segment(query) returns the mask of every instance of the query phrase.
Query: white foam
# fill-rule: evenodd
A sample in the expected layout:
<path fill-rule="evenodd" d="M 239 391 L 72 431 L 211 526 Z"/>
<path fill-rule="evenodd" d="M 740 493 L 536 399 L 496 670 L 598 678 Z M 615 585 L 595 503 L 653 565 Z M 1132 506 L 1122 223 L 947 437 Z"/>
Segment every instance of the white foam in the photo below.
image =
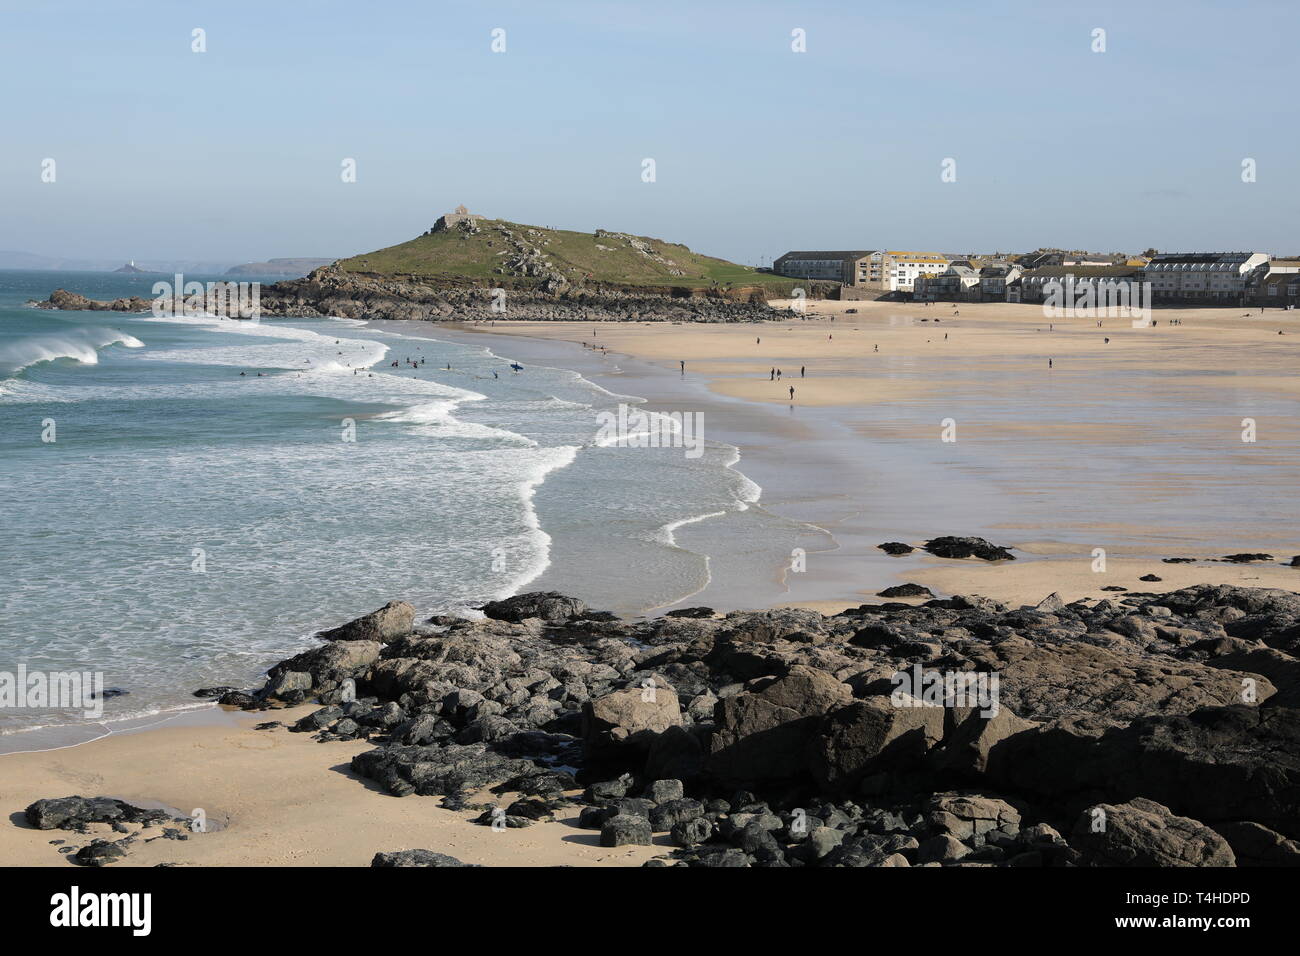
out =
<path fill-rule="evenodd" d="M 129 348 L 143 348 L 145 343 L 133 336 L 116 330 L 101 328 L 70 328 L 57 332 L 18 340 L 0 348 L 0 368 L 6 368 L 6 375 L 13 375 L 39 363 L 61 359 L 72 359 L 86 365 L 98 364 L 99 350 L 114 345 L 122 345 Z"/>

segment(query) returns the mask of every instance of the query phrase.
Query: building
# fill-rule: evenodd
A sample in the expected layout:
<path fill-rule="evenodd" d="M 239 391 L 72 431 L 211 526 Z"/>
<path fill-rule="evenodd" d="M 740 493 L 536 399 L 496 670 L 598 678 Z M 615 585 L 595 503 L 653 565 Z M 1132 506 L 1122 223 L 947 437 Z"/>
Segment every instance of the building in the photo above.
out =
<path fill-rule="evenodd" d="M 1025 270 L 1019 277 L 1019 301 L 1030 302 L 1044 302 L 1047 285 L 1054 282 L 1063 285 L 1072 277 L 1073 288 L 1081 291 L 1083 286 L 1090 284 L 1093 288 L 1094 302 L 1104 302 L 1101 292 L 1106 288 L 1116 288 L 1127 284 L 1128 301 L 1137 303 L 1138 288 L 1145 278 L 1143 269 L 1122 265 L 1101 266 L 1054 266 Z"/>
<path fill-rule="evenodd" d="M 1144 268 L 1146 279 L 1151 282 L 1154 301 L 1175 302 L 1203 302 L 1208 301 L 1243 302 L 1251 285 L 1268 272 L 1269 256 L 1263 253 L 1239 252 L 1156 254 Z"/>
<path fill-rule="evenodd" d="M 874 251 L 868 258 L 865 285 L 885 293 L 892 292 L 914 293 L 917 278 L 924 276 L 936 276 L 944 272 L 949 264 L 949 259 L 942 254 L 931 252 L 913 252 L 896 250 Z"/>
<path fill-rule="evenodd" d="M 458 226 L 465 224 L 462 228 L 473 232 L 478 222 L 487 218 L 481 215 L 470 213 L 462 203 L 456 207 L 453 212 L 445 214 L 438 219 L 426 235 L 447 231 Z"/>
<path fill-rule="evenodd" d="M 852 250 L 848 251 L 789 251 L 774 261 L 772 271 L 779 275 L 795 278 L 836 281 L 849 286 L 864 285 L 868 274 L 867 263 L 874 251 L 868 250 Z"/>
<path fill-rule="evenodd" d="M 1022 268 L 1015 264 L 1002 263 L 984 266 L 980 271 L 978 287 L 978 300 L 983 301 L 1008 301 L 1008 290 L 1022 275 Z"/>
<path fill-rule="evenodd" d="M 1295 308 L 1300 302 L 1300 271 L 1290 271 L 1286 272 L 1271 272 L 1257 281 L 1251 289 L 1250 298 L 1254 304 L 1266 308 Z"/>
<path fill-rule="evenodd" d="M 937 275 L 921 275 L 914 280 L 913 299 L 917 301 L 936 301 L 940 300 L 961 301 L 978 301 L 980 297 L 979 288 L 983 271 L 961 262 L 953 262 L 947 268 Z"/>
<path fill-rule="evenodd" d="M 1268 275 L 1300 273 L 1300 259 L 1290 258 L 1276 258 L 1270 260 L 1268 264 Z"/>
<path fill-rule="evenodd" d="M 1072 266 L 1104 266 L 1125 264 L 1127 257 L 1108 254 L 1077 252 L 1068 252 L 1061 250 L 1037 250 L 1019 258 L 1018 264 L 1025 270 L 1049 267 Z"/>

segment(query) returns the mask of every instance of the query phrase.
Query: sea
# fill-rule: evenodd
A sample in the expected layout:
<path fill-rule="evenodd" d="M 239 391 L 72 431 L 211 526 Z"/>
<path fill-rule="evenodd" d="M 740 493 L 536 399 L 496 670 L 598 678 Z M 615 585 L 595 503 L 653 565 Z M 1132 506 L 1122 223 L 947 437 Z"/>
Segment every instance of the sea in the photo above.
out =
<path fill-rule="evenodd" d="M 397 599 L 410 601 L 421 615 L 474 612 L 481 603 L 557 581 L 596 607 L 632 616 L 685 601 L 709 585 L 713 555 L 679 545 L 679 529 L 715 522 L 719 547 L 742 557 L 756 545 L 787 554 L 801 528 L 760 508 L 761 489 L 742 473 L 737 446 L 706 438 L 697 458 L 677 448 L 634 447 L 601 436 L 601 413 L 635 408 L 643 399 L 610 391 L 570 369 L 516 363 L 499 345 L 410 336 L 347 319 L 239 319 L 39 310 L 27 304 L 63 287 L 97 299 L 153 295 L 154 275 L 0 271 L 0 500 L 5 518 L 0 547 L 0 677 L 25 672 L 103 674 L 103 724 L 212 706 L 192 693 L 208 685 L 255 686 L 269 664 L 314 644 L 313 634 Z M 0 735 L 87 724 L 80 709 L 0 706 Z M 563 566 L 556 566 L 555 537 L 565 540 Z"/>

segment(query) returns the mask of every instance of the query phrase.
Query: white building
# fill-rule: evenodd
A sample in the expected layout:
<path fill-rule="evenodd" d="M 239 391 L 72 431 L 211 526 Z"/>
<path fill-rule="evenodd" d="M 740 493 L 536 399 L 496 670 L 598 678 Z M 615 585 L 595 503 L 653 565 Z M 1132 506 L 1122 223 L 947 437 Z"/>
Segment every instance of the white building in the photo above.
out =
<path fill-rule="evenodd" d="M 894 250 L 872 252 L 867 261 L 868 274 L 865 284 L 889 292 L 901 292 L 910 293 L 914 291 L 917 278 L 924 275 L 932 276 L 941 274 L 947 269 L 949 262 L 947 256 L 932 252 L 914 252 Z"/>
<path fill-rule="evenodd" d="M 1266 253 L 1232 252 L 1219 253 L 1157 254 L 1144 268 L 1145 279 L 1151 283 L 1151 290 L 1155 300 L 1240 300 L 1245 294 L 1248 285 L 1258 270 L 1265 271 L 1270 258 Z"/>

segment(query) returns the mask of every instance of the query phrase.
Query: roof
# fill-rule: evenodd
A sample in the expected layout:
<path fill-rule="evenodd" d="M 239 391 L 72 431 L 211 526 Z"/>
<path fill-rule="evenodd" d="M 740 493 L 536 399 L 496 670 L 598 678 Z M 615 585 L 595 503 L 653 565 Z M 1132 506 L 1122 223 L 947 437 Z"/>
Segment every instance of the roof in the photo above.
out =
<path fill-rule="evenodd" d="M 779 259 L 858 259 L 869 255 L 875 250 L 849 250 L 847 251 L 791 251 L 779 257 Z"/>
<path fill-rule="evenodd" d="M 1151 265 L 1167 263 L 1176 264 L 1206 262 L 1244 262 L 1253 256 L 1261 253 L 1245 252 L 1200 252 L 1196 253 L 1166 254 L 1158 254 L 1152 258 Z"/>
<path fill-rule="evenodd" d="M 1300 273 L 1274 273 L 1266 276 L 1260 280 L 1262 285 L 1283 284 L 1288 284 L 1300 282 Z"/>
<path fill-rule="evenodd" d="M 1078 278 L 1107 277 L 1119 277 L 1140 276 L 1143 272 L 1142 268 L 1124 265 L 1097 266 L 1091 265 L 1078 265 L 1076 266 L 1053 266 L 1041 267 L 1027 270 L 1022 274 L 1027 278 L 1041 277 L 1045 278 L 1060 277 L 1072 275 Z"/>
<path fill-rule="evenodd" d="M 939 262 L 949 262 L 949 257 L 939 253 L 910 251 L 887 250 L 882 253 L 895 258 L 905 258 L 913 260 L 917 260 Z"/>

